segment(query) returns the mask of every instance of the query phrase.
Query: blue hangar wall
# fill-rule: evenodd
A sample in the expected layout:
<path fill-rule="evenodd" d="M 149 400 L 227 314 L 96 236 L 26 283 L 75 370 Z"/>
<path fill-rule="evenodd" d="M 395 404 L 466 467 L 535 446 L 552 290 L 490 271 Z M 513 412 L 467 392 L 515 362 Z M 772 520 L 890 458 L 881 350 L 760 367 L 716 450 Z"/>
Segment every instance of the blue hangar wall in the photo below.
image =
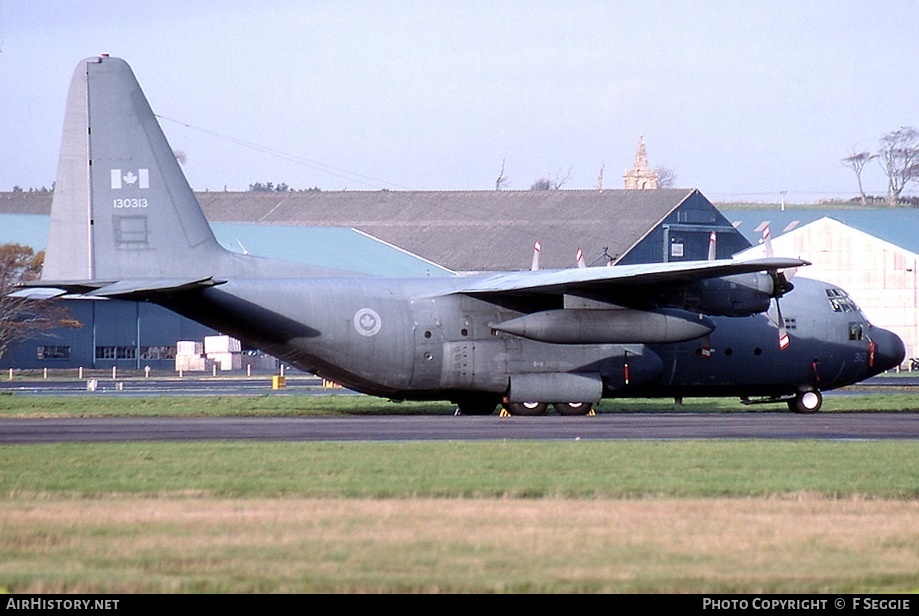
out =
<path fill-rule="evenodd" d="M 68 368 L 82 367 L 92 369 L 104 368 L 174 370 L 177 341 L 182 340 L 200 341 L 216 332 L 153 304 L 115 300 L 96 301 L 90 300 L 64 300 L 71 316 L 84 325 L 80 328 L 62 328 L 34 338 L 11 348 L 0 360 L 3 369 Z"/>

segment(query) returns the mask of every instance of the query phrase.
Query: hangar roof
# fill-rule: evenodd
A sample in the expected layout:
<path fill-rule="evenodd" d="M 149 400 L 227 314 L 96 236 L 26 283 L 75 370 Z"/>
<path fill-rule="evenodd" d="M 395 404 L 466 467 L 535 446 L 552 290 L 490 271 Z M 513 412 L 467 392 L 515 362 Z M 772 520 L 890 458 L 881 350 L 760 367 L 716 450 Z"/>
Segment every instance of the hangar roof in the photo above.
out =
<path fill-rule="evenodd" d="M 541 268 L 573 267 L 577 249 L 581 248 L 589 261 L 609 248 L 611 254 L 623 255 L 669 214 L 698 191 L 691 189 L 658 190 L 450 191 L 367 191 L 266 193 L 254 192 L 218 192 L 196 193 L 209 221 L 221 222 L 352 227 L 455 270 L 526 269 L 530 267 L 535 241 L 541 242 Z"/>

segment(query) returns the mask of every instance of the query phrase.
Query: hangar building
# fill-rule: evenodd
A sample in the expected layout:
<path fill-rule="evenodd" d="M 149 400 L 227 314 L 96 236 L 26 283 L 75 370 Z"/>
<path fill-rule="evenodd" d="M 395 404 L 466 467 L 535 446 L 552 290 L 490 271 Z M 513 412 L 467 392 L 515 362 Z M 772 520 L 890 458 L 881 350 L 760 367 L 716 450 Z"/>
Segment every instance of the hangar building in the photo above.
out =
<path fill-rule="evenodd" d="M 919 208 L 868 208 L 860 207 L 849 209 L 788 209 L 784 210 L 722 209 L 723 213 L 755 245 L 743 254 L 763 253 L 761 242 L 763 229 L 768 226 L 775 255 L 802 258 L 813 263 L 796 274 L 837 284 L 848 292 L 873 324 L 896 332 L 904 341 L 908 358 L 919 358 L 919 233 Z"/>

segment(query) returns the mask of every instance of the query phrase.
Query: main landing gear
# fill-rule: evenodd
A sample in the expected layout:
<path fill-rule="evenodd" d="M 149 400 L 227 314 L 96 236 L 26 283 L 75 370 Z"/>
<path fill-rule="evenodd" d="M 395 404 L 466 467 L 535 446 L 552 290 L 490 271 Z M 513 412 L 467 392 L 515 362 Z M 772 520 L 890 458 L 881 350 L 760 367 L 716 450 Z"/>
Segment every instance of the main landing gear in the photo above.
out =
<path fill-rule="evenodd" d="M 470 396 L 454 402 L 457 404 L 456 415 L 492 415 L 498 403 L 493 398 L 486 396 L 481 397 L 475 396 Z M 550 406 L 548 403 L 534 402 L 520 402 L 516 403 L 503 403 L 500 414 L 504 416 L 539 416 L 547 414 Z M 551 405 L 560 416 L 583 416 L 595 414 L 592 403 L 570 402 L 566 403 L 556 403 Z"/>
<path fill-rule="evenodd" d="M 522 416 L 533 416 L 544 415 L 548 412 L 549 404 L 538 402 L 519 402 L 515 403 L 504 403 L 502 410 L 501 415 Z M 559 415 L 566 416 L 579 416 L 594 415 L 592 403 L 572 402 L 568 403 L 556 403 L 552 405 L 554 409 Z"/>

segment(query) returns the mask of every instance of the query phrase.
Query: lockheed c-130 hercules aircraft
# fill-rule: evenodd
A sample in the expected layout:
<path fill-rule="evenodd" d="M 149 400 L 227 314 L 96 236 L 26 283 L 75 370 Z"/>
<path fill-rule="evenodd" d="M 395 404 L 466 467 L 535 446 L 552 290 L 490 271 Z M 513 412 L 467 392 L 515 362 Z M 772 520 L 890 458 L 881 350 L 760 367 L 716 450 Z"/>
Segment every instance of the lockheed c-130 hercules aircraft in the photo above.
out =
<path fill-rule="evenodd" d="M 902 341 L 894 333 L 871 325 L 842 288 L 797 276 L 793 289 L 784 272 L 807 265 L 804 260 L 776 257 L 506 272 L 414 279 L 374 277 L 230 252 L 218 244 L 130 67 L 121 59 L 100 55 L 79 62 L 70 87 L 43 276 L 17 293 L 45 297 L 117 298 L 153 302 L 241 340 L 299 368 L 367 394 L 398 400 L 450 400 L 462 415 L 492 414 L 501 405 L 510 415 L 538 415 L 552 407 L 562 415 L 588 414 L 603 397 L 737 396 L 747 401 L 785 401 L 794 412 L 817 412 L 824 391 L 854 383 L 899 365 L 906 354 Z"/>

